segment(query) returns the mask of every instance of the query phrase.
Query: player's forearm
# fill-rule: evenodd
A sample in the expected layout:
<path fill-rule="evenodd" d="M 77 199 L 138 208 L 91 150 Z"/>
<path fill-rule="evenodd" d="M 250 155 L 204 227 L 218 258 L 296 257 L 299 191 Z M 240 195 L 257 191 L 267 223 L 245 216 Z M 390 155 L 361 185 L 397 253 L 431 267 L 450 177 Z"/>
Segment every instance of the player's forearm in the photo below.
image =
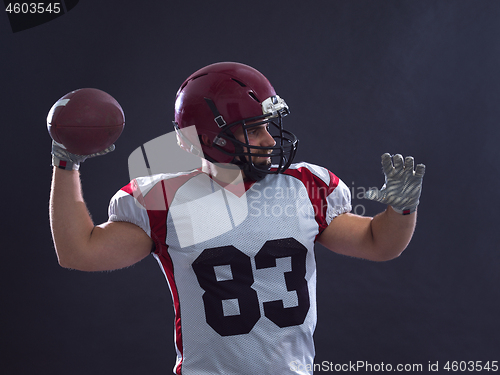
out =
<path fill-rule="evenodd" d="M 94 226 L 82 196 L 82 192 L 79 173 L 78 171 L 71 171 L 54 168 L 50 199 L 50 221 L 53 239 L 60 265 L 64 267 L 72 268 L 73 263 L 89 240 Z"/>
<path fill-rule="evenodd" d="M 408 215 L 402 215 L 396 212 L 389 206 L 386 211 L 374 217 L 371 223 L 371 228 L 374 251 L 380 260 L 387 260 L 392 259 L 400 255 L 407 247 L 413 235 L 416 223 L 416 211 Z"/>

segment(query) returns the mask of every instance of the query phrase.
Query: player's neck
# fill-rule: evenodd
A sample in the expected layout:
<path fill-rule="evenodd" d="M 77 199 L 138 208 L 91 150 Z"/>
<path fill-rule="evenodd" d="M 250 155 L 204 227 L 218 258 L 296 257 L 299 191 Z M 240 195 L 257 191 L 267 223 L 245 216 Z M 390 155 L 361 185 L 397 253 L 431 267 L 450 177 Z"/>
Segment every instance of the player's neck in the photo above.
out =
<path fill-rule="evenodd" d="M 202 171 L 218 181 L 224 184 L 231 184 L 235 185 L 243 182 L 245 177 L 243 172 L 240 168 L 233 164 L 215 164 L 208 161 L 202 158 Z"/>

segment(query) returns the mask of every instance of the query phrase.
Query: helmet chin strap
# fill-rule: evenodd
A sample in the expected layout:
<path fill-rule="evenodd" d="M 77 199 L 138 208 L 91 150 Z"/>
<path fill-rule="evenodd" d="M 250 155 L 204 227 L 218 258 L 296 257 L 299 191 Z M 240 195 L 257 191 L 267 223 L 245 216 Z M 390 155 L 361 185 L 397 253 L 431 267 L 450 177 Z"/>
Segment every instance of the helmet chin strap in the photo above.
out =
<path fill-rule="evenodd" d="M 263 179 L 269 174 L 268 171 L 270 169 L 270 165 L 268 165 L 267 169 L 262 168 L 262 171 L 250 162 L 246 161 L 245 162 L 240 159 L 237 160 L 232 163 L 237 166 L 243 171 L 245 180 L 250 180 L 258 182 Z"/>

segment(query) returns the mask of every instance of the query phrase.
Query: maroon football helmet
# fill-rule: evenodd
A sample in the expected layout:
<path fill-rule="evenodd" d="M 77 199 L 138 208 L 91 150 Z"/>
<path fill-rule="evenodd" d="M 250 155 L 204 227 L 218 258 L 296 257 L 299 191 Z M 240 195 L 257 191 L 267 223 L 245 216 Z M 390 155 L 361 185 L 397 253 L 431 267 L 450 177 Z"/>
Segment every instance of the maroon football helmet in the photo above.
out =
<path fill-rule="evenodd" d="M 282 118 L 290 112 L 284 100 L 279 97 L 265 76 L 250 66 L 232 62 L 223 62 L 207 66 L 193 73 L 181 86 L 177 94 L 175 105 L 175 119 L 174 124 L 180 146 L 190 152 L 201 156 L 214 163 L 224 164 L 231 163 L 242 169 L 247 178 L 258 181 L 267 175 L 281 173 L 290 166 L 297 150 L 298 140 L 294 134 L 283 129 Z M 273 147 L 250 146 L 246 129 L 262 124 L 268 124 L 268 128 L 276 143 Z M 273 166 L 252 163 L 252 156 L 262 156 L 262 152 L 269 152 Z M 240 142 L 233 136 L 235 129 L 242 127 L 246 142 Z M 204 134 L 209 141 L 201 141 Z M 195 126 L 196 132 L 188 130 Z"/>

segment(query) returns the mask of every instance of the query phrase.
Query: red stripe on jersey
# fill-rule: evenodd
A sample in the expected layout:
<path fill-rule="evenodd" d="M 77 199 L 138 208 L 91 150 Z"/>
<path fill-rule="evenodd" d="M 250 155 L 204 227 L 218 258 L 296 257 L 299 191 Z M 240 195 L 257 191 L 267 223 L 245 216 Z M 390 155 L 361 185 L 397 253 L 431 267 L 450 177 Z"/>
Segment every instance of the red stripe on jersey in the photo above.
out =
<path fill-rule="evenodd" d="M 167 250 L 168 246 L 164 244 L 165 248 L 165 251 L 161 251 L 159 258 L 160 260 L 169 284 L 172 295 L 175 313 L 175 343 L 179 352 L 181 355 L 181 359 L 177 365 L 175 371 L 176 375 L 181 375 L 181 371 L 183 359 L 182 327 L 181 323 L 180 304 L 178 293 L 174 277 L 174 270 L 173 263 L 169 255 Z"/>
<path fill-rule="evenodd" d="M 296 169 L 290 168 L 283 172 L 283 174 L 292 176 L 300 180 L 304 185 L 306 189 L 315 213 L 315 218 L 319 228 L 318 236 L 328 225 L 326 218 L 326 214 L 328 206 L 327 198 L 335 189 L 338 185 L 340 179 L 330 171 L 325 169 L 328 172 L 329 180 L 328 184 L 306 167 L 300 167 Z"/>

